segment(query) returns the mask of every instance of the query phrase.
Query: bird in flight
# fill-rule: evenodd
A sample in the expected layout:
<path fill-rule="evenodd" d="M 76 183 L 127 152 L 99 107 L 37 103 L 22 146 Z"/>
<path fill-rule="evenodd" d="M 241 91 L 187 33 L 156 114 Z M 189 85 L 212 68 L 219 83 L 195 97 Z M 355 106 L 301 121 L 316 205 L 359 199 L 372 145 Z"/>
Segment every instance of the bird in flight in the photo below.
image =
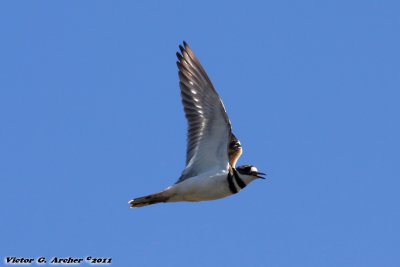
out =
<path fill-rule="evenodd" d="M 223 103 L 202 66 L 186 42 L 179 46 L 181 52 L 177 52 L 177 62 L 181 95 L 185 115 L 188 122 L 188 134 L 187 143 L 186 166 L 177 182 L 158 193 L 133 199 L 128 202 L 133 209 L 139 207 L 166 202 L 193 202 L 214 200 L 226 197 L 237 193 L 253 181 L 259 178 L 263 178 L 264 173 L 259 172 L 255 166 L 247 165 L 236 167 L 236 163 L 242 153 L 242 148 L 240 142 L 232 132 L 231 123 L 225 110 Z"/>

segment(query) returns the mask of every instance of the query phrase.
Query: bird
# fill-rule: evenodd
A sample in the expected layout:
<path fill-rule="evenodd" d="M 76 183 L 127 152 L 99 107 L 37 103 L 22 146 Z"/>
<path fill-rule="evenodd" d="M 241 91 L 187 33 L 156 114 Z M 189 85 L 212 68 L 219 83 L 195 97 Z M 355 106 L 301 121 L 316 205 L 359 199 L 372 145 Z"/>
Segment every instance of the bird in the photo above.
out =
<path fill-rule="evenodd" d="M 180 52 L 176 53 L 181 98 L 188 125 L 187 139 L 186 166 L 177 182 L 158 193 L 132 199 L 128 202 L 131 208 L 142 207 L 159 203 L 178 202 L 194 202 L 216 200 L 236 194 L 256 179 L 265 179 L 265 173 L 260 172 L 254 165 L 244 165 L 236 167 L 236 163 L 242 154 L 243 150 L 240 142 L 232 131 L 232 126 L 222 101 L 201 64 L 187 43 L 183 40 L 183 45 L 179 45 Z"/>

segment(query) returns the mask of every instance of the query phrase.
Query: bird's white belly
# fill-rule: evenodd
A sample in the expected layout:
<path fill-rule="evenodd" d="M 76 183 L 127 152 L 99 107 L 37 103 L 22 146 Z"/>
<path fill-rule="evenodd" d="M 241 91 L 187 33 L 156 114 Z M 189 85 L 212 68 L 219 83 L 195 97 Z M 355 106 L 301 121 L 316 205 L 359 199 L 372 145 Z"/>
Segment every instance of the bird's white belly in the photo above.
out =
<path fill-rule="evenodd" d="M 202 174 L 202 175 L 190 178 L 165 190 L 167 191 L 171 191 L 171 197 L 168 202 L 189 201 L 193 202 L 200 201 L 213 200 L 226 197 L 232 194 L 229 189 L 227 182 L 227 178 L 228 172 L 224 170 L 217 173 L 213 172 L 212 174 Z"/>

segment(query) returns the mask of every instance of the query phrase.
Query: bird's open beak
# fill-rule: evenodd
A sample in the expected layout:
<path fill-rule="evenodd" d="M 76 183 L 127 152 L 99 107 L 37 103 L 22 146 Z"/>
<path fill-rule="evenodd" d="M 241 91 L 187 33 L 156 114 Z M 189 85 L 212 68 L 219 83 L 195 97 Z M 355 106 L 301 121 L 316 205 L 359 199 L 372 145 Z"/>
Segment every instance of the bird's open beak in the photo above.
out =
<path fill-rule="evenodd" d="M 266 179 L 266 178 L 261 175 L 267 175 L 264 173 L 260 172 L 256 172 L 255 175 L 257 178 Z"/>

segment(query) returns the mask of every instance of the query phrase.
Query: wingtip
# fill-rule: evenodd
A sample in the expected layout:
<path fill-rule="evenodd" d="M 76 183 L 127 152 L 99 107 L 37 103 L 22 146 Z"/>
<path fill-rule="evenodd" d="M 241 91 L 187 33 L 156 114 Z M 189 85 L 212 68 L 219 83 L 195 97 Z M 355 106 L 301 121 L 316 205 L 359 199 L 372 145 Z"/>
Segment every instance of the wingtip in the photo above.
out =
<path fill-rule="evenodd" d="M 183 56 L 183 55 L 178 52 L 176 52 L 177 59 L 178 59 L 177 64 L 178 68 L 182 63 L 184 57 Z"/>
<path fill-rule="evenodd" d="M 179 45 L 179 48 L 182 54 L 185 50 L 185 49 L 182 45 Z"/>

